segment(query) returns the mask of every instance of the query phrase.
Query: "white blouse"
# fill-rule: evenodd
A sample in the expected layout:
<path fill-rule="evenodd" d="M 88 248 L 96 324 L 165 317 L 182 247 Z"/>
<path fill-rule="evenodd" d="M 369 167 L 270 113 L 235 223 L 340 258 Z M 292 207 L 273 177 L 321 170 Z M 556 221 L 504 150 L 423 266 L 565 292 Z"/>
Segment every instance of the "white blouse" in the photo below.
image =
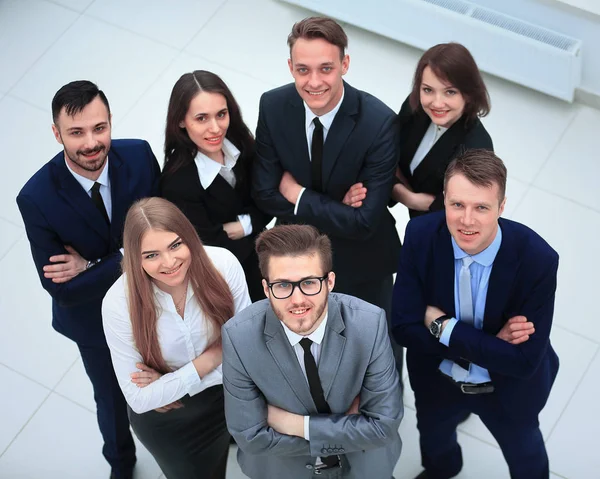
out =
<path fill-rule="evenodd" d="M 131 381 L 130 374 L 138 371 L 135 363 L 144 362 L 135 345 L 129 312 L 126 279 L 123 274 L 108 291 L 103 301 L 102 309 L 103 325 L 117 379 L 125 398 L 132 410 L 139 414 L 170 404 L 187 394 L 192 396 L 208 388 L 222 383 L 221 365 L 201 379 L 198 374 L 192 361 L 205 351 L 213 332 L 212 323 L 206 318 L 194 296 L 193 289 L 188 287 L 183 320 L 178 314 L 171 296 L 154 285 L 154 292 L 158 307 L 157 333 L 163 359 L 172 371 L 146 387 L 140 388 Z M 231 289 L 234 301 L 234 315 L 251 304 L 243 269 L 234 255 L 226 249 L 217 247 L 205 246 L 205 250 L 216 268 L 220 272 Z"/>
<path fill-rule="evenodd" d="M 431 149 L 439 139 L 448 129 L 437 125 L 431 122 L 422 139 L 409 166 L 412 175 L 415 170 L 427 155 Z"/>

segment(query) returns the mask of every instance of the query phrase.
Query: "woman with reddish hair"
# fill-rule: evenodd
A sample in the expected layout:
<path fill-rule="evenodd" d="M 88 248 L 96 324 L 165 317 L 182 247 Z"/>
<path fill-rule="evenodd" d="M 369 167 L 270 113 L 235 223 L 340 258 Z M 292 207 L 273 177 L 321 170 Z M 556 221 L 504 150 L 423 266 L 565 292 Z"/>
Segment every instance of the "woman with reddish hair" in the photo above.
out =
<path fill-rule="evenodd" d="M 124 227 L 124 243 L 123 274 L 109 290 L 103 302 L 103 325 L 117 379 L 127 402 L 131 426 L 140 440 L 151 453 L 168 479 L 224 479 L 229 445 L 229 436 L 225 424 L 221 367 L 222 359 L 220 328 L 227 320 L 250 304 L 243 269 L 233 254 L 223 248 L 203 246 L 192 224 L 175 205 L 161 198 L 149 198 L 138 201 L 129 209 Z"/>
<path fill-rule="evenodd" d="M 457 43 L 447 43 L 434 46 L 424 53 L 417 66 L 414 77 L 412 90 L 399 111 L 400 145 L 399 165 L 392 193 L 392 199 L 407 206 L 411 217 L 443 209 L 443 181 L 446 168 L 456 156 L 468 149 L 480 148 L 493 150 L 492 140 L 479 118 L 488 114 L 490 110 L 489 95 L 477 65 L 471 54 L 464 46 Z"/>

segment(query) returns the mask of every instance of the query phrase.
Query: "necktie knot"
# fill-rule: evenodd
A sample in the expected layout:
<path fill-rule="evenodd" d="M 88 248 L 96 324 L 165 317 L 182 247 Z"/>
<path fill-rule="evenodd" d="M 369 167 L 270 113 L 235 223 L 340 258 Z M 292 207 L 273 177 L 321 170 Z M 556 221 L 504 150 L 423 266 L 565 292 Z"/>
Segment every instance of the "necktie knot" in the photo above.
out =
<path fill-rule="evenodd" d="M 96 181 L 92 187 L 91 191 L 96 194 L 99 193 L 101 185 L 101 184 L 97 182 Z"/>
<path fill-rule="evenodd" d="M 462 257 L 462 261 L 463 267 L 469 269 L 470 265 L 474 262 L 473 258 L 471 256 L 467 256 L 463 258 Z"/>
<path fill-rule="evenodd" d="M 305 352 L 310 352 L 311 344 L 312 346 L 313 341 L 308 338 L 303 338 L 300 342 L 301 347 L 302 347 Z"/>
<path fill-rule="evenodd" d="M 315 117 L 313 120 L 313 122 L 315 129 L 322 129 L 323 127 L 323 126 L 318 117 Z"/>

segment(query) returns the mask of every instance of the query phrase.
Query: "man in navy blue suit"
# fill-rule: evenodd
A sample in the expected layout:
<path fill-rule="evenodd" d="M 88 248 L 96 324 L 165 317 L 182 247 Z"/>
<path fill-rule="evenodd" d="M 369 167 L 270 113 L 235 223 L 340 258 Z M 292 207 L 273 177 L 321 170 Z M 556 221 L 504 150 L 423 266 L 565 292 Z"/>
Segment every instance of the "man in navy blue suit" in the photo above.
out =
<path fill-rule="evenodd" d="M 524 225 L 501 218 L 505 203 L 506 168 L 500 159 L 488 150 L 470 150 L 450 164 L 445 175 L 445 211 L 413 219 L 407 227 L 400 265 L 394 291 L 393 312 L 393 333 L 397 341 L 407 348 L 407 367 L 415 396 L 422 461 L 425 470 L 418 478 L 445 479 L 457 475 L 462 467 L 462 456 L 456 433 L 457 425 L 471 413 L 477 414 L 498 442 L 507 462 L 512 479 L 540 479 L 549 477 L 548 459 L 537 418 L 546 402 L 560 364 L 549 340 L 553 314 L 558 262 L 558 255 L 540 236 Z"/>
<path fill-rule="evenodd" d="M 121 273 L 123 223 L 128 209 L 135 200 L 155 194 L 160 168 L 147 142 L 140 140 L 111 140 L 111 114 L 106 96 L 90 81 L 74 81 L 62 87 L 52 101 L 53 133 L 64 149 L 38 171 L 26 184 L 16 199 L 23 218 L 33 257 L 42 285 L 52 297 L 53 328 L 77 343 L 87 373 L 93 385 L 99 426 L 104 440 L 103 454 L 111 467 L 111 478 L 124 479 L 132 477 L 135 460 L 135 447 L 130 431 L 125 402 L 115 376 L 102 327 L 101 305 L 104 295 Z"/>

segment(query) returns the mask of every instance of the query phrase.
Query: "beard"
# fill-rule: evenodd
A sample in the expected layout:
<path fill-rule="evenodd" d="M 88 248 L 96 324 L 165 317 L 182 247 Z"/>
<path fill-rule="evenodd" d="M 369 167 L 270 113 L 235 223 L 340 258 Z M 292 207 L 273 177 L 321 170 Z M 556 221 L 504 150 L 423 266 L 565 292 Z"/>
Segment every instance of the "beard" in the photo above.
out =
<path fill-rule="evenodd" d="M 106 147 L 103 143 L 92 149 L 86 150 L 79 150 L 75 152 L 65 149 L 65 153 L 71 162 L 75 164 L 82 169 L 89 172 L 95 172 L 103 168 L 107 158 L 108 152 Z M 96 160 L 86 160 L 85 155 L 95 154 L 94 153 L 102 152 Z"/>
<path fill-rule="evenodd" d="M 273 298 L 269 298 L 270 303 L 275 315 L 283 323 L 292 331 L 300 335 L 308 335 L 314 331 L 324 316 L 324 312 L 328 305 L 328 293 L 322 302 L 315 304 L 307 302 L 297 303 L 293 303 L 284 308 L 279 308 L 274 302 Z M 309 314 L 301 318 L 297 318 L 289 311 L 293 309 L 307 309 L 310 308 Z"/>

